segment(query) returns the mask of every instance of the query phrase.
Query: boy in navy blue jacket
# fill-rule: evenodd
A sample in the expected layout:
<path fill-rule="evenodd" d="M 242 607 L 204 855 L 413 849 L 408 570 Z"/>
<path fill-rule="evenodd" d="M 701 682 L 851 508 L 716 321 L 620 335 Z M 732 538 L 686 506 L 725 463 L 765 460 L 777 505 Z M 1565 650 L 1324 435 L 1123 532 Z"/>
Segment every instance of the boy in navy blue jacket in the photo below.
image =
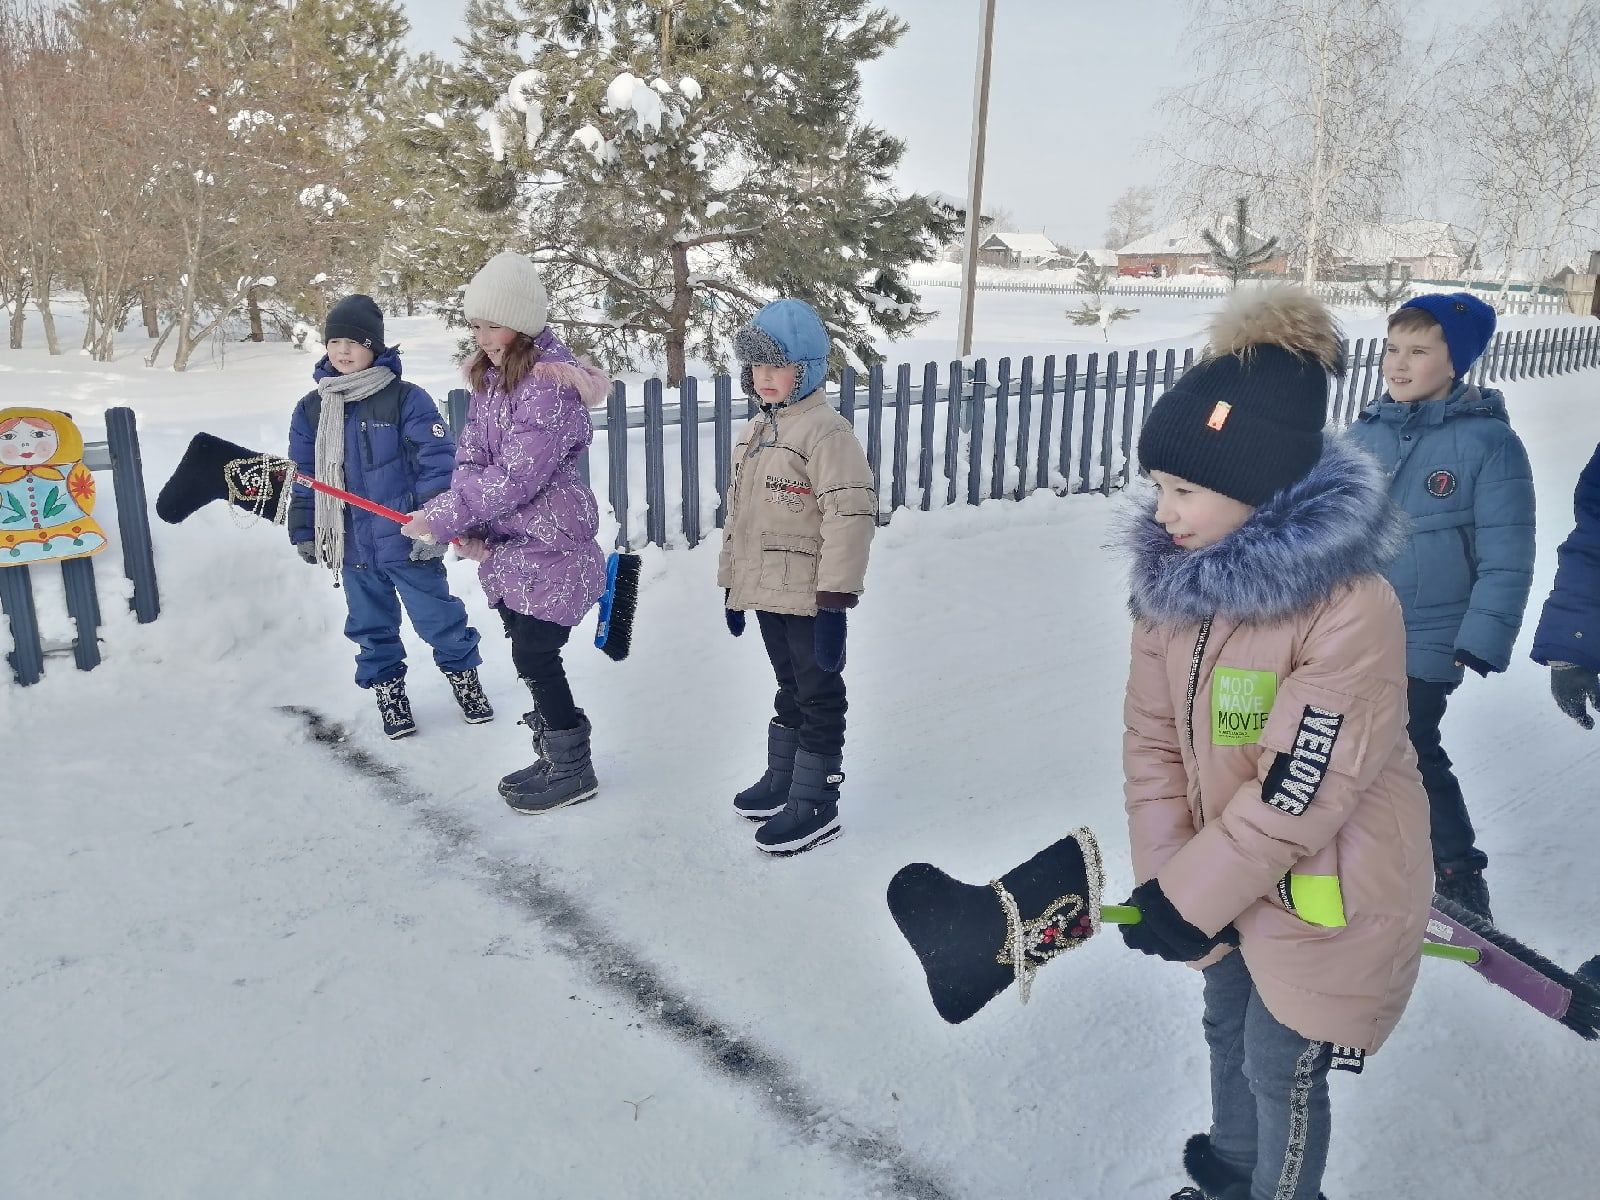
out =
<path fill-rule="evenodd" d="M 404 681 L 406 666 L 400 627 L 402 602 L 417 633 L 432 647 L 435 662 L 446 677 L 468 723 L 489 722 L 494 713 L 479 684 L 479 633 L 469 625 L 465 605 L 450 592 L 442 558 L 448 546 L 415 542 L 401 534 L 400 525 L 317 492 L 297 488 L 288 519 L 289 536 L 304 561 L 341 571 L 348 612 L 345 633 L 357 646 L 355 682 L 375 692 L 385 735 L 398 739 L 416 731 Z M 370 297 L 353 294 L 332 307 L 323 330 L 327 354 L 313 369 L 317 388 L 298 402 L 290 427 L 289 454 L 301 472 L 401 512 L 410 512 L 450 486 L 456 447 L 435 403 L 424 389 L 402 381 L 398 350 L 384 346 L 382 312 Z"/>
<path fill-rule="evenodd" d="M 1406 550 L 1386 574 L 1402 605 L 1407 634 L 1409 729 L 1429 801 L 1437 893 L 1490 918 L 1489 892 L 1482 876 L 1488 858 L 1481 850 L 1439 730 L 1448 699 L 1469 668 L 1484 676 L 1506 670 L 1528 598 L 1534 560 L 1535 499 L 1528 457 L 1510 424 L 1502 394 L 1465 381 L 1495 331 L 1494 309 L 1466 292 L 1415 296 L 1390 317 L 1383 366 L 1387 392 L 1360 414 L 1350 433 L 1388 471 L 1390 496 L 1412 519 Z"/>

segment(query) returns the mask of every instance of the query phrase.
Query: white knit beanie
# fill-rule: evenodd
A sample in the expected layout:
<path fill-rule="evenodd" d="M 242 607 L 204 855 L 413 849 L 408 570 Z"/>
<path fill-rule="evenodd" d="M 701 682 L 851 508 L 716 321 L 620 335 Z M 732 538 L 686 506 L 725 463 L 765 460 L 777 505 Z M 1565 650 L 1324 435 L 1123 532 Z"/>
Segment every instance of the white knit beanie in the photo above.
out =
<path fill-rule="evenodd" d="M 548 316 L 548 297 L 535 264 L 522 254 L 502 252 L 489 260 L 467 285 L 463 295 L 464 315 L 468 321 L 482 320 L 535 337 L 546 327 Z"/>

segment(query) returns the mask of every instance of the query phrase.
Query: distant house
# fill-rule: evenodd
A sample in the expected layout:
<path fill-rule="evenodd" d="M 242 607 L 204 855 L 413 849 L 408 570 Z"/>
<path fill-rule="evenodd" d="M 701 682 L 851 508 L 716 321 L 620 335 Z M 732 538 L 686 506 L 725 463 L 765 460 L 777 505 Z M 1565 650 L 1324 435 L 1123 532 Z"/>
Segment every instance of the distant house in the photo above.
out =
<path fill-rule="evenodd" d="M 1115 251 L 1103 248 L 1095 248 L 1079 251 L 1069 257 L 1068 264 L 1071 268 L 1076 269 L 1086 266 L 1094 266 L 1114 270 L 1118 267 L 1118 258 Z"/>
<path fill-rule="evenodd" d="M 1423 219 L 1367 224 L 1335 244 L 1332 265 L 1334 272 L 1343 278 L 1360 279 L 1382 275 L 1387 264 L 1409 269 L 1412 277 L 1421 280 L 1460 280 L 1483 266 L 1475 238 L 1467 231 L 1445 222 Z"/>
<path fill-rule="evenodd" d="M 1160 277 L 1191 273 L 1220 274 L 1203 235 L 1208 228 L 1228 242 L 1231 238 L 1232 216 L 1208 221 L 1193 218 L 1180 221 L 1131 242 L 1115 251 L 1118 275 L 1127 276 Z M 1263 274 L 1281 274 L 1288 268 L 1286 259 L 1280 252 L 1257 269 Z M 1259 231 L 1248 229 L 1247 236 L 1259 240 L 1266 240 Z"/>
<path fill-rule="evenodd" d="M 1570 310 L 1576 315 L 1600 315 L 1600 250 L 1591 253 L 1587 266 L 1574 262 L 1564 264 L 1546 280 L 1548 284 L 1564 289 L 1567 293 Z"/>
<path fill-rule="evenodd" d="M 1053 242 L 1046 235 L 1012 232 L 992 232 L 979 243 L 979 264 L 1013 269 L 1028 268 L 1054 268 L 1065 267 L 1067 263 Z"/>

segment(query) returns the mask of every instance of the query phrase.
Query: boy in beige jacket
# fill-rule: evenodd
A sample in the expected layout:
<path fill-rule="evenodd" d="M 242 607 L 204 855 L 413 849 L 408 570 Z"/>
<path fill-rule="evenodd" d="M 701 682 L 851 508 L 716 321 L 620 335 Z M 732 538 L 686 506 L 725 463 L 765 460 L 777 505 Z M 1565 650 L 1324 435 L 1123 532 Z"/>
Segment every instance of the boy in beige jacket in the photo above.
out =
<path fill-rule="evenodd" d="M 1414 985 L 1433 885 L 1428 806 L 1407 732 L 1406 640 L 1400 605 L 1381 571 L 1403 544 L 1404 531 L 1376 461 L 1324 429 L 1328 376 L 1342 361 L 1338 330 L 1320 302 L 1292 288 L 1248 297 L 1218 318 L 1206 357 L 1154 406 L 1139 440 L 1140 463 L 1157 486 L 1131 529 L 1131 603 L 1135 620 L 1125 711 L 1125 790 L 1141 924 L 1121 929 L 1130 947 L 1203 969 L 1213 1105 L 1211 1131 L 1190 1138 L 1184 1162 L 1196 1184 L 1177 1196 L 1251 1200 L 1316 1200 L 1329 1146 L 1328 1070 L 1359 1069 L 1397 1023 Z"/>
<path fill-rule="evenodd" d="M 871 472 L 853 427 L 828 404 L 823 387 L 831 341 L 814 309 L 799 300 L 785 299 L 766 305 L 734 339 L 745 392 L 761 406 L 736 445 L 718 575 L 730 631 L 737 637 L 745 630 L 745 609 L 754 609 L 777 680 L 776 715 L 769 726 L 768 767 L 760 780 L 734 798 L 737 813 L 762 823 L 755 836 L 759 850 L 789 856 L 837 837 L 846 698 L 843 676 L 847 609 L 854 607 L 862 591 L 878 505 Z"/>

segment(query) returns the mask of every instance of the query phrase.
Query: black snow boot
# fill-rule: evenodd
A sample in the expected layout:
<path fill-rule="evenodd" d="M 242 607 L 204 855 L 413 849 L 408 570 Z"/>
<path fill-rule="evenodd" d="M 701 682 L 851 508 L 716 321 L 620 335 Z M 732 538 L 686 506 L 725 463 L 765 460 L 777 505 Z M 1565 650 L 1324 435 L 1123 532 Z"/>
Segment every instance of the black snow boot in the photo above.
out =
<path fill-rule="evenodd" d="M 452 689 L 456 701 L 466 722 L 473 724 L 485 723 L 494 720 L 494 711 L 482 688 L 477 668 L 456 672 L 443 672 Z"/>
<path fill-rule="evenodd" d="M 799 731 L 772 721 L 768 730 L 768 766 L 760 780 L 736 795 L 734 805 L 737 814 L 749 819 L 766 821 L 784 811 L 789 794 L 799 738 Z"/>
<path fill-rule="evenodd" d="M 757 848 L 770 854 L 788 856 L 814 848 L 838 836 L 841 831 L 838 815 L 839 786 L 843 780 L 841 755 L 827 757 L 803 750 L 796 750 L 792 779 L 784 810 L 761 825 L 756 834 Z"/>
<path fill-rule="evenodd" d="M 1470 911 L 1492 925 L 1489 891 L 1483 876 L 1483 869 L 1475 864 L 1461 864 L 1441 863 L 1436 865 L 1435 874 L 1436 894 Z"/>
<path fill-rule="evenodd" d="M 397 740 L 415 733 L 417 729 L 405 687 L 404 678 L 400 677 L 387 682 L 374 684 L 372 689 L 378 705 L 384 733 L 390 739 Z"/>
<path fill-rule="evenodd" d="M 1240 1173 L 1216 1156 L 1212 1149 L 1208 1133 L 1192 1135 L 1185 1146 L 1183 1157 L 1184 1167 L 1197 1188 L 1186 1188 L 1173 1195 L 1172 1200 L 1227 1200 L 1250 1200 L 1251 1182 L 1248 1176 Z M 1327 1200 L 1320 1192 L 1317 1200 Z"/>
<path fill-rule="evenodd" d="M 503 790 L 508 805 L 520 812 L 528 814 L 544 813 L 591 798 L 598 792 L 598 782 L 592 765 L 590 746 L 591 724 L 580 710 L 578 726 L 565 730 L 544 729 L 543 736 L 544 769 L 512 788 Z"/>

